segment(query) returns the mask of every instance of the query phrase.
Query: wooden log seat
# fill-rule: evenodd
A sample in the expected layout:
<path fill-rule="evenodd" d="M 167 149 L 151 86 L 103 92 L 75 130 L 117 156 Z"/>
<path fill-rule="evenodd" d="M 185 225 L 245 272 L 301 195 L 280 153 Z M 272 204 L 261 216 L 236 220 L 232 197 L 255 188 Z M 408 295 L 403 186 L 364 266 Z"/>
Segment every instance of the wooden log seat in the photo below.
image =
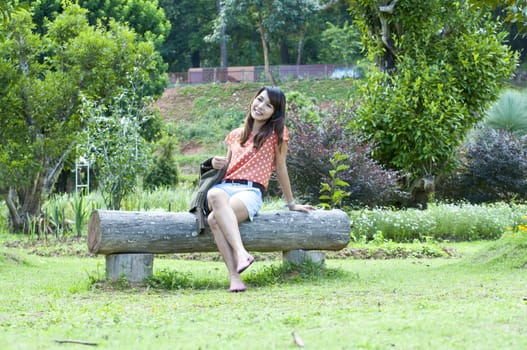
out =
<path fill-rule="evenodd" d="M 147 211 L 141 212 L 102 210 L 94 210 L 91 215 L 88 227 L 88 248 L 91 253 L 106 255 L 107 278 L 115 279 L 125 277 L 132 282 L 137 282 L 152 274 L 153 254 L 204 252 L 218 252 L 213 236 L 208 227 L 203 234 L 198 234 L 195 215 L 187 212 L 167 212 Z M 314 252 L 310 256 L 309 251 L 331 250 L 336 251 L 348 246 L 350 238 L 350 223 L 347 214 L 340 210 L 318 210 L 307 213 L 286 210 L 260 212 L 252 222 L 247 221 L 240 225 L 241 236 L 247 250 L 265 252 L 282 251 L 286 260 L 286 256 L 295 259 L 299 257 L 320 261 L 320 253 Z M 293 252 L 298 250 L 302 251 L 301 254 Z"/>

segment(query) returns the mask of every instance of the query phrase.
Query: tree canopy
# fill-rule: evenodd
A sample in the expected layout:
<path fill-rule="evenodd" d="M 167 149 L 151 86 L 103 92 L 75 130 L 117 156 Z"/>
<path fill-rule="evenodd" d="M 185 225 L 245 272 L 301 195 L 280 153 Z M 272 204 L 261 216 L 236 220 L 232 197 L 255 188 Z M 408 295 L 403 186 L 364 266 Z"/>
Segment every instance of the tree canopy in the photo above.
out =
<path fill-rule="evenodd" d="M 132 30 L 112 20 L 105 26 L 94 26 L 89 24 L 86 10 L 77 5 L 69 5 L 54 20 L 46 25 L 46 33 L 42 35 L 37 32 L 30 12 L 20 9 L 11 13 L 9 24 L 0 28 L 3 39 L 0 45 L 0 191 L 9 208 L 10 222 L 14 229 L 21 230 L 28 218 L 39 214 L 41 201 L 49 194 L 69 154 L 75 147 L 77 135 L 82 128 L 79 110 L 82 98 L 109 104 L 114 97 L 126 90 L 139 100 L 149 95 L 158 96 L 166 84 L 165 67 L 153 44 L 138 38 Z"/>
<path fill-rule="evenodd" d="M 362 88 L 362 103 L 359 109 L 356 125 L 369 139 L 377 144 L 375 155 L 377 159 L 393 168 L 409 173 L 414 178 L 431 175 L 437 175 L 451 166 L 455 149 L 462 141 L 468 129 L 483 118 L 483 112 L 497 97 L 501 87 L 511 76 L 516 66 L 517 57 L 507 46 L 505 40 L 507 33 L 502 31 L 499 23 L 493 20 L 489 14 L 465 1 L 457 1 L 451 6 L 444 6 L 444 1 L 430 0 L 425 2 L 416 0 L 392 1 L 387 5 L 382 1 L 358 0 L 351 2 L 356 21 L 363 33 L 363 41 L 367 47 L 370 59 L 377 63 L 378 68 L 370 73 Z"/>
<path fill-rule="evenodd" d="M 154 42 L 171 72 L 185 71 L 190 67 L 209 67 L 218 66 L 227 61 L 220 51 L 220 44 L 228 55 L 228 63 L 233 66 L 256 65 L 264 64 L 264 56 L 261 38 L 254 11 L 246 10 L 252 7 L 263 14 L 268 13 L 263 18 L 267 32 L 268 59 L 270 64 L 335 63 L 326 61 L 331 57 L 327 39 L 321 41 L 321 36 L 327 28 L 340 29 L 348 22 L 354 28 L 353 18 L 348 11 L 350 0 L 213 0 L 203 1 L 181 0 L 80 0 L 76 2 L 82 7 L 88 9 L 88 20 L 91 25 L 101 24 L 106 26 L 111 18 L 134 29 L 137 34 Z M 516 33 L 525 34 L 527 13 L 527 0 L 470 0 L 471 3 L 494 10 L 494 14 L 509 24 L 509 32 L 516 48 L 526 47 Z M 46 21 L 52 21 L 68 2 L 63 0 L 20 0 L 33 9 L 37 32 L 44 34 Z M 235 13 L 229 11 L 234 8 L 244 9 Z M 378 2 L 389 7 L 390 1 Z M 225 29 L 224 35 L 219 35 L 221 27 Z M 220 21 L 220 17 L 229 21 Z M 220 8 L 225 9 L 222 15 Z"/>
<path fill-rule="evenodd" d="M 166 39 L 171 27 L 170 21 L 166 19 L 164 11 L 159 5 L 157 0 L 79 0 L 75 1 L 67 0 L 33 0 L 29 2 L 32 9 L 34 21 L 37 30 L 43 35 L 46 30 L 46 23 L 55 19 L 58 15 L 64 11 L 64 8 L 74 3 L 87 10 L 86 15 L 90 25 L 108 27 L 112 21 L 117 21 L 125 25 L 134 30 L 136 34 L 145 39 L 155 43 L 156 48 L 160 48 Z"/>

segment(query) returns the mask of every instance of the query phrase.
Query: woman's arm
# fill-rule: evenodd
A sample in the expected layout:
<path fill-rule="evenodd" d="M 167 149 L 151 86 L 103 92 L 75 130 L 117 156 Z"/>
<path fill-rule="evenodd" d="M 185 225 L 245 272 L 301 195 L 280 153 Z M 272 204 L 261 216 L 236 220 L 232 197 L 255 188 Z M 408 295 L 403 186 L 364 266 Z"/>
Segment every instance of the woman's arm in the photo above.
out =
<path fill-rule="evenodd" d="M 292 210 L 306 211 L 315 209 L 310 205 L 300 205 L 295 203 L 294 198 L 292 191 L 289 177 L 287 167 L 286 161 L 287 151 L 288 147 L 286 141 L 280 146 L 276 146 L 275 153 L 276 157 L 276 161 L 275 168 L 279 183 L 285 198 L 288 208 Z"/>

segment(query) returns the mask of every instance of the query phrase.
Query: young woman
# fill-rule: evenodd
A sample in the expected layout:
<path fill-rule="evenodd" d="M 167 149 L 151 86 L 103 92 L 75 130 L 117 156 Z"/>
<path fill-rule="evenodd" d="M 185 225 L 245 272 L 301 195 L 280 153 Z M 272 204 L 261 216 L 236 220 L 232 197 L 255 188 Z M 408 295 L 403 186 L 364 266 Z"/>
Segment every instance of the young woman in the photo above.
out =
<path fill-rule="evenodd" d="M 314 210 L 313 206 L 296 204 L 294 200 L 286 164 L 288 133 L 285 123 L 286 100 L 283 92 L 275 87 L 265 87 L 259 90 L 251 102 L 244 126 L 230 132 L 225 139 L 228 146 L 228 157 L 214 157 L 211 164 L 216 170 L 228 166 L 223 182 L 212 187 L 207 194 L 207 200 L 211 212 L 208 217 L 208 222 L 219 250 L 223 257 L 230 275 L 230 292 L 244 292 L 246 288 L 242 281 L 240 274 L 254 262 L 254 258 L 245 248 L 240 237 L 239 224 L 247 219 L 252 220 L 261 207 L 263 193 L 267 187 L 273 171 L 275 171 L 289 210 L 304 211 Z"/>

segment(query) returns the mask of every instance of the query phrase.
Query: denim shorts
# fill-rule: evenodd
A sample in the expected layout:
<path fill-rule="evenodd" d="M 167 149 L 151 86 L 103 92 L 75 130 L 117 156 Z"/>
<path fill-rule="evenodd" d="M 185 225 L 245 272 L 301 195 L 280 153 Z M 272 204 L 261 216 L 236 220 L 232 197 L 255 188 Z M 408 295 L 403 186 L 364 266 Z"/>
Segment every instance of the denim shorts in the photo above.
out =
<path fill-rule="evenodd" d="M 262 205 L 262 194 L 259 188 L 253 187 L 249 184 L 229 183 L 222 182 L 211 187 L 221 189 L 227 193 L 230 198 L 236 198 L 242 201 L 246 208 L 248 212 L 249 216 L 249 220 L 252 221 L 254 217 L 258 212 Z"/>

